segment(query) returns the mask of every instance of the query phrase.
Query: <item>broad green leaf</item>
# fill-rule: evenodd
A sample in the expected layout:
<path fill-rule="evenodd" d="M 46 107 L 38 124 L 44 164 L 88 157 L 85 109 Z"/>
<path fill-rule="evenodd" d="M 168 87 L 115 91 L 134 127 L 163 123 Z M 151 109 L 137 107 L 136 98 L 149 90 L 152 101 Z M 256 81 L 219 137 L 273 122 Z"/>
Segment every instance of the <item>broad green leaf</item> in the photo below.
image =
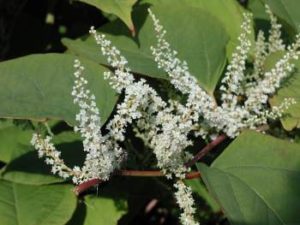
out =
<path fill-rule="evenodd" d="M 179 4 L 186 4 L 193 7 L 200 9 L 210 14 L 216 18 L 220 22 L 227 32 L 230 38 L 227 47 L 227 55 L 230 59 L 234 50 L 238 43 L 237 39 L 242 30 L 241 29 L 241 25 L 243 21 L 243 14 L 247 11 L 235 0 L 177 0 L 145 0 L 142 2 L 147 2 L 151 4 L 158 5 L 158 6 L 163 3 L 168 2 L 172 4 L 175 2 L 179 2 Z M 249 36 L 253 44 L 254 42 L 254 33 L 252 29 L 252 33 Z M 199 29 L 203 29 L 203 25 L 198 25 Z"/>
<path fill-rule="evenodd" d="M 88 196 L 85 198 L 86 210 L 86 216 L 85 218 L 84 225 L 94 225 L 97 220 L 97 224 L 110 225 L 116 225 L 118 221 L 127 211 L 127 205 L 125 201 L 120 199 L 115 199 L 99 197 L 94 197 Z"/>
<path fill-rule="evenodd" d="M 299 12 L 300 2 L 297 0 L 261 0 L 266 4 L 268 4 L 273 12 L 274 13 L 281 19 L 285 21 L 286 23 L 292 27 L 294 31 L 299 32 L 300 30 L 300 16 Z"/>
<path fill-rule="evenodd" d="M 71 186 L 67 185 L 34 186 L 18 184 L 0 180 L 0 220 L 2 225 L 42 225 L 59 225 L 64 224 L 71 218 L 76 206 L 76 199 L 71 190 Z"/>
<path fill-rule="evenodd" d="M 0 128 L 0 161 L 7 163 L 11 161 L 13 159 L 32 150 L 34 148 L 30 145 L 30 141 L 32 136 L 33 131 L 31 130 L 24 130 L 19 127 L 15 126 L 12 123 L 11 125 L 3 128 Z"/>
<path fill-rule="evenodd" d="M 74 56 L 63 54 L 36 54 L 2 62 L 0 64 L 0 100 L 1 104 L 0 109 L 0 118 L 16 118 L 36 120 L 56 119 L 63 120 L 73 125 L 75 122 L 75 115 L 79 110 L 77 106 L 73 104 L 71 93 L 72 87 L 74 82 L 73 69 Z M 89 87 L 96 97 L 101 116 L 103 122 L 107 119 L 111 112 L 116 101 L 116 96 L 114 92 L 103 78 L 104 68 L 89 60 L 82 60 L 83 65 L 86 67 L 85 71 L 85 75 L 89 83 Z"/>
<path fill-rule="evenodd" d="M 260 0 L 251 0 L 250 2 L 249 0 L 247 7 L 251 12 L 253 15 L 254 19 L 267 20 L 269 20 L 269 17 L 265 11 L 265 4 Z M 257 27 L 257 24 L 256 25 Z"/>
<path fill-rule="evenodd" d="M 300 224 L 299 212 L 300 204 L 300 145 L 251 131 L 246 131 L 235 140 L 229 146 L 214 162 L 210 168 L 203 164 L 199 167 L 207 187 L 221 205 L 227 217 L 233 225 L 285 225 Z"/>
<path fill-rule="evenodd" d="M 176 1 L 169 4 L 154 4 L 151 8 L 167 31 L 166 39 L 170 42 L 173 49 L 177 51 L 180 59 L 187 61 L 191 72 L 198 79 L 200 83 L 208 92 L 212 93 L 223 71 L 226 61 L 225 47 L 228 40 L 227 32 L 217 18 L 204 10 L 193 6 L 187 3 L 180 3 Z M 149 18 L 147 10 L 150 4 L 143 4 L 138 9 L 133 12 L 134 21 L 138 21 L 136 25 L 138 34 L 135 40 L 132 40 L 126 28 L 120 21 L 116 21 L 105 26 L 98 30 L 107 34 L 107 38 L 112 41 L 113 45 L 117 46 L 128 60 L 131 68 L 134 72 L 149 76 L 161 78 L 168 78 L 164 71 L 158 69 L 151 52 L 150 47 L 156 44 L 156 40 L 152 20 Z M 99 47 L 97 48 L 92 36 L 87 38 L 74 40 L 64 39 L 63 43 L 68 47 L 68 51 L 78 55 L 83 56 L 103 64 L 107 64 L 106 59 L 101 56 Z"/>
<path fill-rule="evenodd" d="M 131 13 L 133 5 L 138 1 L 136 0 L 78 0 L 80 1 L 96 7 L 97 8 L 107 13 L 109 13 L 113 14 L 117 16 L 126 24 L 134 35 L 135 31 L 134 25 L 131 18 Z"/>

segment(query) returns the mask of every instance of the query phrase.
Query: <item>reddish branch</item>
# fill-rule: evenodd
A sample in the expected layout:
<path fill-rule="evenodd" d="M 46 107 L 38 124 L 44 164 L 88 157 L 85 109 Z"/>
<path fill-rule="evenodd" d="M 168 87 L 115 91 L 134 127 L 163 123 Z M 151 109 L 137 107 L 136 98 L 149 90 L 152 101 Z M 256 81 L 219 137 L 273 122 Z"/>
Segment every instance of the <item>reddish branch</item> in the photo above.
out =
<path fill-rule="evenodd" d="M 165 175 L 160 171 L 156 170 L 152 171 L 146 171 L 128 170 L 120 170 L 114 175 L 123 176 L 142 177 L 162 177 Z M 91 179 L 91 180 L 84 182 L 74 188 L 74 191 L 76 195 L 80 195 L 83 192 L 94 186 L 103 182 L 102 180 L 98 179 Z M 196 171 L 195 172 L 191 172 L 186 174 L 186 179 L 193 179 L 201 177 L 200 172 Z"/>
<path fill-rule="evenodd" d="M 202 158 L 210 151 L 215 147 L 224 141 L 227 137 L 225 134 L 221 134 L 215 139 L 211 142 L 209 143 L 202 149 L 189 161 L 184 165 L 187 167 L 191 167 L 193 165 Z"/>
<path fill-rule="evenodd" d="M 208 144 L 195 155 L 194 158 L 189 161 L 184 165 L 187 167 L 189 167 L 193 165 L 203 157 L 211 150 L 219 144 L 223 142 L 227 137 L 225 134 L 219 136 L 214 140 Z M 115 173 L 115 175 L 122 176 L 144 177 L 161 177 L 165 175 L 160 171 L 159 170 L 149 171 L 127 170 L 120 170 Z M 74 191 L 77 196 L 91 187 L 96 185 L 102 183 L 103 181 L 99 179 L 92 179 L 83 183 L 82 183 L 74 188 Z M 187 179 L 191 179 L 198 178 L 201 176 L 200 172 L 194 172 L 196 171 L 188 173 L 187 173 L 185 178 Z"/>

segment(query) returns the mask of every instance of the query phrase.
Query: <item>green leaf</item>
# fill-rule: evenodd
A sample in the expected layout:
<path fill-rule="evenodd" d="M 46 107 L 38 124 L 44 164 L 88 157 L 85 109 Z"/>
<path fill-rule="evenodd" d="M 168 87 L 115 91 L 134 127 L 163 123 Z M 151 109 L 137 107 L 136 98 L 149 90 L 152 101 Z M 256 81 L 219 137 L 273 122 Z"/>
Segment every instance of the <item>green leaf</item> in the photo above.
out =
<path fill-rule="evenodd" d="M 278 17 L 286 22 L 286 23 L 292 27 L 294 31 L 299 32 L 300 30 L 300 16 L 299 12 L 300 2 L 297 0 L 263 0 L 264 3 L 269 5 L 271 9 Z"/>
<path fill-rule="evenodd" d="M 84 223 L 84 225 L 94 225 L 97 220 L 97 224 L 110 225 L 116 225 L 118 221 L 127 211 L 127 206 L 126 201 L 119 199 L 115 199 L 99 197 L 94 197 L 88 196 L 85 198 L 86 210 L 86 215 Z"/>
<path fill-rule="evenodd" d="M 71 190 L 71 186 L 67 185 L 39 186 L 34 186 L 18 184 L 0 180 L 0 218 L 1 224 L 10 225 L 20 225 L 18 224 L 27 225 L 59 225 L 64 224 L 71 218 L 76 206 L 76 199 Z"/>
<path fill-rule="evenodd" d="M 227 47 L 227 55 L 230 59 L 234 50 L 238 43 L 238 37 L 242 31 L 241 26 L 243 22 L 243 14 L 247 11 L 235 0 L 209 0 L 211 1 L 203 0 L 161 0 L 145 0 L 142 2 L 147 2 L 151 4 L 157 5 L 161 5 L 163 3 L 168 2 L 172 4 L 175 2 L 181 4 L 186 4 L 193 7 L 200 9 L 208 13 L 216 18 L 220 22 L 227 32 L 230 38 Z M 253 44 L 254 42 L 254 33 L 252 28 L 252 32 L 249 36 Z M 202 29 L 204 26 L 198 26 Z"/>
<path fill-rule="evenodd" d="M 300 204 L 300 145 L 251 131 L 246 131 L 239 136 L 214 162 L 210 168 L 202 164 L 200 170 L 205 183 L 210 191 L 221 205 L 230 222 L 235 225 L 285 225 L 300 224 L 299 212 Z"/>
<path fill-rule="evenodd" d="M 134 25 L 131 18 L 131 13 L 133 5 L 138 1 L 136 0 L 78 0 L 80 1 L 93 6 L 107 13 L 110 13 L 115 15 L 118 17 L 126 24 L 134 35 L 135 31 Z"/>
<path fill-rule="evenodd" d="M 251 0 L 250 2 L 249 0 L 247 7 L 251 12 L 253 15 L 254 19 L 256 19 L 256 27 L 257 29 L 258 22 L 257 20 L 269 20 L 269 17 L 267 13 L 266 14 L 265 5 L 262 0 Z"/>
<path fill-rule="evenodd" d="M 225 49 L 228 39 L 227 33 L 218 19 L 209 13 L 199 8 L 197 8 L 187 3 L 175 2 L 170 4 L 154 4 L 151 8 L 167 31 L 166 39 L 171 43 L 172 48 L 179 53 L 179 58 L 187 61 L 191 72 L 199 81 L 208 92 L 212 93 L 223 71 L 226 61 L 226 54 Z M 98 31 L 107 33 L 107 38 L 120 49 L 122 53 L 129 61 L 129 65 L 134 72 L 158 78 L 167 78 L 167 76 L 163 71 L 158 69 L 149 47 L 155 45 L 156 41 L 152 20 L 149 18 L 147 10 L 150 4 L 143 4 L 138 9 L 133 12 L 134 21 L 137 21 L 136 28 L 137 26 L 138 35 L 136 39 L 132 40 L 126 28 L 120 22 L 116 21 L 105 26 Z M 63 43 L 68 47 L 68 51 L 78 55 L 83 56 L 103 64 L 107 64 L 106 60 L 100 53 L 92 37 L 86 37 L 88 38 L 75 40 L 63 39 Z"/>
<path fill-rule="evenodd" d="M 72 125 L 75 123 L 75 116 L 80 109 L 73 103 L 71 92 L 74 81 L 73 72 L 74 74 L 73 64 L 75 57 L 65 54 L 36 54 L 7 61 L 0 63 L 0 100 L 1 104 L 0 111 L 0 118 L 18 118 L 36 120 L 56 119 L 65 121 Z M 116 101 L 116 96 L 114 92 L 110 87 L 107 81 L 103 79 L 104 68 L 89 60 L 82 60 L 83 65 L 86 66 L 85 75 L 89 83 L 89 87 L 96 97 L 98 107 L 99 107 L 103 123 L 108 117 L 112 111 Z"/>
<path fill-rule="evenodd" d="M 32 136 L 33 131 L 31 130 L 24 130 L 19 127 L 15 126 L 12 123 L 11 125 L 3 128 L 0 128 L 0 161 L 2 161 L 6 163 L 10 162 L 12 159 L 17 158 L 17 157 L 30 151 L 34 148 L 30 145 L 30 141 Z"/>

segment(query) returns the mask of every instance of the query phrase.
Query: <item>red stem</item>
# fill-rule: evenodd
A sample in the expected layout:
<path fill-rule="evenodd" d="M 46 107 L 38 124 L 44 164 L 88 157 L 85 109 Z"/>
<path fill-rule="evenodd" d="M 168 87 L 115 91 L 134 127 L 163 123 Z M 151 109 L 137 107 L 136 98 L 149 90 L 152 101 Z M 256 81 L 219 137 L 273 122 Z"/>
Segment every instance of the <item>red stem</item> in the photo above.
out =
<path fill-rule="evenodd" d="M 146 171 L 128 170 L 121 170 L 115 173 L 115 174 L 119 176 L 124 176 L 143 177 L 161 177 L 165 175 L 160 171 L 156 170 L 152 171 Z M 88 181 L 82 183 L 74 188 L 74 191 L 76 195 L 80 195 L 81 193 L 85 191 L 91 187 L 101 183 L 103 182 L 102 180 L 95 178 L 97 179 L 92 179 Z M 200 172 L 196 171 L 191 172 L 186 174 L 186 179 L 193 179 L 198 178 L 201 176 Z"/>
<path fill-rule="evenodd" d="M 223 142 L 227 137 L 224 133 L 208 144 L 203 148 L 195 155 L 193 159 L 192 159 L 186 163 L 185 164 L 186 167 L 190 167 L 193 165 L 202 158 L 211 150 L 219 144 Z M 146 177 L 161 177 L 165 175 L 160 171 L 156 170 L 152 171 L 148 171 L 128 170 L 120 170 L 115 173 L 115 175 L 122 176 Z M 99 179 L 92 179 L 90 180 L 82 183 L 74 188 L 75 195 L 79 195 L 86 190 L 95 185 L 102 183 L 103 181 Z M 198 178 L 201 176 L 200 172 L 194 172 L 196 171 L 188 173 L 187 173 L 185 178 L 187 179 L 191 179 Z"/>
<path fill-rule="evenodd" d="M 96 179 L 92 179 L 88 181 L 82 183 L 74 188 L 73 192 L 74 190 L 74 192 L 77 196 L 81 194 L 83 192 L 91 187 L 101 183 L 103 182 L 99 179 L 95 178 Z"/>
<path fill-rule="evenodd" d="M 227 137 L 225 134 L 221 134 L 215 139 L 211 142 L 209 143 L 196 154 L 191 160 L 186 163 L 185 164 L 186 167 L 191 167 L 193 165 L 202 158 L 211 150 L 218 145 L 224 141 Z"/>

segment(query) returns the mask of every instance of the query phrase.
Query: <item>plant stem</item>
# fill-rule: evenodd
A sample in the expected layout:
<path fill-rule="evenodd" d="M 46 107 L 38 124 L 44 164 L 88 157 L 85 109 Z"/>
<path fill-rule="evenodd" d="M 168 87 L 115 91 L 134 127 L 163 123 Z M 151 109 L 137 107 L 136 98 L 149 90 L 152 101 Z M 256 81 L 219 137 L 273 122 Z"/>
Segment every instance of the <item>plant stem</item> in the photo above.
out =
<path fill-rule="evenodd" d="M 157 170 L 149 171 L 127 170 L 121 170 L 117 172 L 116 171 L 115 175 L 119 176 L 123 176 L 142 177 L 163 177 L 164 175 L 161 171 Z M 101 183 L 104 182 L 101 180 L 96 178 L 88 181 L 84 182 L 80 184 L 74 188 L 74 192 L 77 196 L 91 187 Z M 200 172 L 196 171 L 185 174 L 187 175 L 186 176 L 186 179 L 193 179 L 198 178 L 201 176 Z"/>
<path fill-rule="evenodd" d="M 193 165 L 207 154 L 208 152 L 221 143 L 225 140 L 226 140 L 227 136 L 225 134 L 221 134 L 211 142 L 209 143 L 196 154 L 191 160 L 186 163 L 185 164 L 185 165 L 187 168 L 192 166 Z"/>
<path fill-rule="evenodd" d="M 193 165 L 203 157 L 211 150 L 218 145 L 224 141 L 227 137 L 225 134 L 221 134 L 223 135 L 219 135 L 216 139 L 209 143 L 196 154 L 193 159 L 192 159 L 186 163 L 185 164 L 186 167 L 190 167 Z M 158 170 L 147 171 L 131 170 L 120 170 L 115 173 L 115 175 L 122 176 L 144 177 L 161 177 L 165 175 L 160 171 Z M 101 183 L 104 182 L 101 180 L 96 178 L 82 183 L 74 188 L 75 195 L 79 195 L 91 187 Z M 191 172 L 186 174 L 186 179 L 192 179 L 201 177 L 200 172 L 196 171 L 195 172 Z"/>

